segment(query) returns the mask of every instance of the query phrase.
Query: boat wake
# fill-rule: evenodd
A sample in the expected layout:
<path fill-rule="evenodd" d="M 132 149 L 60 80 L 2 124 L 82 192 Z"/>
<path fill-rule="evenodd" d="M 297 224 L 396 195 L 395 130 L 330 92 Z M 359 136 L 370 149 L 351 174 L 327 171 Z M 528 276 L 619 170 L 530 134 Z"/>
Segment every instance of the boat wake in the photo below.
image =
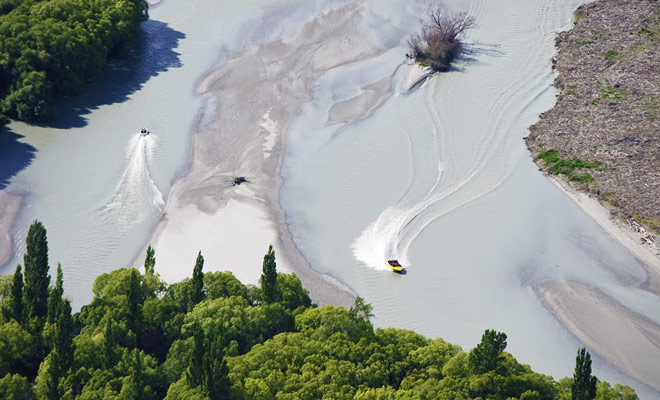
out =
<path fill-rule="evenodd" d="M 160 212 L 165 203 L 162 194 L 151 177 L 149 169 L 157 138 L 153 134 L 145 135 L 136 135 L 129 141 L 126 154 L 126 165 L 113 196 L 105 208 L 111 217 L 118 219 L 121 224 L 126 226 L 142 222 L 155 211 Z"/>

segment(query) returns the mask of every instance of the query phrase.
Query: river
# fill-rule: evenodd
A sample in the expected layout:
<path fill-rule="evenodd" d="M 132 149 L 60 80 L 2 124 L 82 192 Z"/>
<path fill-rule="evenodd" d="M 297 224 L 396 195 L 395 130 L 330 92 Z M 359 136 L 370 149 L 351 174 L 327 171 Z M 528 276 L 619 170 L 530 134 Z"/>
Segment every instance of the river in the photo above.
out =
<path fill-rule="evenodd" d="M 305 103 L 287 130 L 280 202 L 294 242 L 314 269 L 338 279 L 374 306 L 374 325 L 407 328 L 470 348 L 477 344 L 484 329 L 498 329 L 508 334 L 508 350 L 534 370 L 560 377 L 572 375 L 576 350 L 583 345 L 577 334 L 560 323 L 537 294 L 538 287 L 555 282 L 576 282 L 596 289 L 658 325 L 658 296 L 638 288 L 646 278 L 643 266 L 535 168 L 522 139 L 539 114 L 553 106 L 556 94 L 550 64 L 556 31 L 570 28 L 574 10 L 583 0 L 487 1 L 453 0 L 447 5 L 474 15 L 478 25 L 466 36 L 467 53 L 449 72 L 437 75 L 416 90 L 403 92 L 405 40 L 419 23 L 416 13 L 429 3 L 365 2 L 364 23 L 383 49 L 376 55 L 327 70 L 314 84 L 313 100 Z M 9 127 L 14 147 L 28 146 L 25 167 L 10 178 L 6 191 L 24 195 L 26 204 L 15 223 L 16 255 L 1 271 L 10 274 L 22 255 L 22 241 L 30 222 L 39 217 L 48 229 L 51 262 L 63 262 L 66 292 L 78 307 L 91 299 L 91 284 L 98 274 L 132 264 L 144 247 L 163 212 L 173 182 L 186 172 L 190 156 L 190 134 L 213 116 L 218 99 L 195 93 L 200 79 L 244 44 L 290 37 L 300 25 L 327 9 L 350 1 L 287 2 L 274 8 L 286 14 L 291 26 L 259 23 L 273 20 L 267 1 L 219 2 L 200 0 L 182 3 L 167 0 L 151 10 L 135 58 L 112 64 L 110 71 L 88 89 L 88 94 L 61 102 L 55 126 L 37 127 L 14 122 Z M 366 85 L 384 81 L 391 82 L 391 94 L 382 105 L 354 119 L 333 119 L 337 105 L 363 92 Z M 659 393 L 614 368 L 605 355 L 594 354 L 594 371 L 601 379 L 632 385 L 643 398 L 658 398 Z M 388 272 L 383 261 L 396 257 L 408 268 L 405 276 Z M 142 125 L 152 131 L 146 138 L 136 135 Z"/>

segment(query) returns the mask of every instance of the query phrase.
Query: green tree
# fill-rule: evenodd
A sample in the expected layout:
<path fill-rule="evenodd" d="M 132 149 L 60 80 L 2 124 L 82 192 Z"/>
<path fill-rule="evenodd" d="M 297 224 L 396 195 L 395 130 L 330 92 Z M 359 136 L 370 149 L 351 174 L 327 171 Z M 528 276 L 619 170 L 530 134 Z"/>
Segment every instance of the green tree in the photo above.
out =
<path fill-rule="evenodd" d="M 353 306 L 349 309 L 349 314 L 355 317 L 368 321 L 374 316 L 373 312 L 373 306 L 365 302 L 364 299 L 358 296 L 355 300 Z"/>
<path fill-rule="evenodd" d="M 46 234 L 46 230 L 41 222 L 37 220 L 30 226 L 26 240 L 26 253 L 24 257 L 25 274 L 24 279 L 25 284 L 24 289 L 24 302 L 27 307 L 27 315 L 30 319 L 37 318 L 42 318 L 46 316 L 48 300 L 48 288 L 50 281 L 48 261 L 48 246 Z M 36 325 L 41 329 L 43 322 Z"/>
<path fill-rule="evenodd" d="M 137 339 L 140 335 L 142 326 L 142 314 L 141 305 L 143 292 L 142 294 L 141 278 L 139 272 L 134 269 L 130 269 L 130 276 L 127 299 L 127 308 L 128 312 L 127 319 L 127 326 L 135 335 Z"/>
<path fill-rule="evenodd" d="M 307 290 L 303 288 L 302 284 L 298 277 L 293 273 L 289 274 L 277 273 L 277 283 L 278 289 L 281 295 L 281 302 L 283 306 L 291 310 L 295 310 L 300 307 L 303 309 L 310 307 L 312 303 Z"/>
<path fill-rule="evenodd" d="M 46 378 L 47 392 L 47 398 L 51 400 L 61 399 L 62 393 L 60 389 L 60 383 L 61 379 L 66 377 L 73 364 L 74 353 L 73 340 L 73 323 L 71 315 L 71 307 L 69 301 L 64 299 L 61 303 L 57 317 L 55 341 L 49 359 L 48 373 Z"/>
<path fill-rule="evenodd" d="M 61 266 L 58 262 L 56 282 L 56 286 L 50 293 L 48 304 L 48 322 L 54 323 L 56 319 L 62 302 L 63 290 L 63 276 Z"/>
<path fill-rule="evenodd" d="M 264 256 L 262 268 L 262 274 L 260 278 L 260 282 L 263 293 L 263 301 L 266 303 L 273 303 L 280 300 L 280 292 L 277 283 L 277 273 L 276 268 L 275 253 L 272 244 L 269 246 L 267 254 Z"/>
<path fill-rule="evenodd" d="M 156 261 L 155 256 L 155 250 L 150 246 L 152 245 L 148 245 L 148 246 L 144 263 L 145 274 L 148 274 L 153 275 L 155 271 L 155 265 Z"/>
<path fill-rule="evenodd" d="M 24 311 L 23 288 L 23 277 L 20 264 L 19 266 L 18 264 L 15 273 L 13 277 L 11 289 L 10 312 L 10 316 L 18 322 L 22 324 L 24 321 Z"/>
<path fill-rule="evenodd" d="M 67 299 L 63 299 L 59 308 L 59 312 L 57 318 L 57 324 L 56 335 L 54 344 L 54 348 L 58 354 L 58 366 L 63 373 L 66 373 L 69 369 L 73 367 L 74 356 L 73 333 L 73 322 L 71 312 L 71 307 L 70 303 Z"/>
<path fill-rule="evenodd" d="M 589 352 L 588 353 L 584 347 L 578 350 L 576 358 L 576 365 L 573 377 L 572 392 L 572 400 L 591 400 L 595 398 L 596 394 L 596 386 L 598 381 L 596 377 L 591 375 L 591 360 Z"/>
<path fill-rule="evenodd" d="M 0 379 L 0 398 L 8 400 L 34 400 L 35 398 L 34 392 L 32 386 L 28 380 L 28 379 L 17 374 L 8 374 L 1 378 Z"/>
<path fill-rule="evenodd" d="M 114 322 L 111 317 L 107 319 L 104 331 L 103 338 L 103 344 L 102 365 L 103 369 L 111 369 L 115 365 L 116 361 L 115 351 L 116 341 L 114 331 Z"/>
<path fill-rule="evenodd" d="M 200 251 L 197 257 L 192 276 L 192 284 L 190 298 L 189 308 L 192 309 L 196 305 L 201 302 L 204 298 L 204 273 L 203 275 L 204 258 Z"/>
<path fill-rule="evenodd" d="M 231 384 L 227 376 L 228 370 L 226 362 L 224 358 L 222 342 L 220 336 L 216 336 L 210 343 L 210 348 L 204 353 L 203 368 L 203 385 L 206 393 L 211 400 L 221 400 L 226 398 Z"/>
<path fill-rule="evenodd" d="M 203 385 L 204 367 L 204 360 L 205 354 L 204 343 L 205 337 L 203 329 L 198 324 L 194 324 L 192 328 L 193 332 L 194 345 L 193 350 L 191 363 L 186 372 L 186 376 L 188 384 L 192 389 Z"/>
<path fill-rule="evenodd" d="M 122 388 L 121 395 L 120 397 L 132 400 L 140 400 L 144 399 L 145 384 L 144 379 L 144 364 L 142 354 L 137 348 L 132 351 L 133 355 L 132 364 L 130 370 L 130 375 L 127 380 L 127 382 Z"/>
<path fill-rule="evenodd" d="M 507 345 L 506 341 L 507 337 L 505 333 L 492 330 L 486 330 L 482 336 L 481 342 L 470 352 L 468 362 L 471 370 L 477 374 L 481 374 L 496 370 L 503 358 L 503 352 Z"/>

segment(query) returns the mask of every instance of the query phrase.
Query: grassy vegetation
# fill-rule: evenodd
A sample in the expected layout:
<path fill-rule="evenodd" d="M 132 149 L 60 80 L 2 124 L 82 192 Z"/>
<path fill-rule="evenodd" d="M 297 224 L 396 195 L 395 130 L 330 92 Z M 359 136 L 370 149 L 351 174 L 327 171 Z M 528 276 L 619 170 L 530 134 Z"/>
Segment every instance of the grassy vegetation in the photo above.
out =
<path fill-rule="evenodd" d="M 604 57 L 609 60 L 612 60 L 618 57 L 619 55 L 620 54 L 616 51 L 611 49 L 606 51 L 603 54 Z"/>
<path fill-rule="evenodd" d="M 593 182 L 594 178 L 591 174 L 581 171 L 587 169 L 597 168 L 600 166 L 600 162 L 590 162 L 582 160 L 576 157 L 569 159 L 562 159 L 559 155 L 558 149 L 549 149 L 540 152 L 537 158 L 544 161 L 544 165 L 548 167 L 549 172 L 554 175 L 564 175 L 570 180 L 587 184 Z"/>
<path fill-rule="evenodd" d="M 582 40 L 576 41 L 576 43 L 578 46 L 582 46 L 592 44 L 594 43 L 594 41 L 586 39 L 587 40 Z"/>
<path fill-rule="evenodd" d="M 657 218 L 646 218 L 640 215 L 635 214 L 637 215 L 633 215 L 633 219 L 635 220 L 642 225 L 651 229 L 657 232 L 660 232 L 660 220 Z"/>
<path fill-rule="evenodd" d="M 597 82 L 597 86 L 601 93 L 601 99 L 593 101 L 594 104 L 600 104 L 613 102 L 615 103 L 623 101 L 628 98 L 629 94 L 624 88 L 618 87 L 614 87 L 608 84 L 602 84 L 601 82 Z"/>

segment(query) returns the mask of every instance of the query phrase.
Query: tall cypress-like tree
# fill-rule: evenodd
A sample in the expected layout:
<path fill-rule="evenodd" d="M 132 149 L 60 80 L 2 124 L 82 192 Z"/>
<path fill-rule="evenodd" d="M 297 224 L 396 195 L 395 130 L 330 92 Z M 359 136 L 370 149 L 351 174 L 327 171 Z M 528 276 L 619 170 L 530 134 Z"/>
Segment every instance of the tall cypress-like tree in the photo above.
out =
<path fill-rule="evenodd" d="M 202 328 L 199 324 L 195 323 L 192 328 L 193 330 L 194 345 L 191 363 L 186 372 L 186 378 L 189 386 L 193 388 L 197 387 L 203 384 L 204 378 L 204 359 L 205 355 L 204 340 L 204 332 Z"/>
<path fill-rule="evenodd" d="M 102 360 L 102 365 L 104 369 L 108 370 L 115 366 L 115 357 L 114 348 L 116 343 L 115 338 L 113 324 L 113 320 L 110 316 L 107 321 L 104 331 L 103 355 Z"/>
<path fill-rule="evenodd" d="M 46 234 L 46 230 L 41 222 L 37 220 L 30 226 L 26 240 L 26 253 L 24 256 L 24 265 L 25 269 L 24 278 L 24 302 L 26 306 L 27 315 L 30 319 L 35 318 L 41 318 L 45 317 L 47 313 L 48 295 L 48 288 L 50 281 L 48 259 L 48 246 Z M 43 326 L 43 320 L 38 326 Z"/>
<path fill-rule="evenodd" d="M 228 368 L 224 357 L 221 336 L 216 336 L 210 344 L 210 348 L 204 353 L 203 368 L 203 385 L 206 393 L 211 400 L 222 400 L 226 399 L 231 385 L 228 376 Z"/>
<path fill-rule="evenodd" d="M 60 371 L 64 374 L 73 366 L 74 355 L 73 332 L 73 322 L 71 314 L 71 307 L 70 303 L 67 299 L 63 299 L 60 304 L 59 311 L 57 318 L 57 327 L 54 347 L 57 351 Z"/>
<path fill-rule="evenodd" d="M 155 265 L 156 261 L 155 256 L 155 250 L 150 246 L 152 245 L 148 245 L 148 246 L 144 263 L 145 274 L 149 274 L 153 275 L 155 272 Z"/>
<path fill-rule="evenodd" d="M 572 392 L 572 400 L 591 400 L 595 398 L 596 392 L 597 378 L 591 375 L 591 360 L 589 352 L 587 352 L 585 348 L 579 348 L 576 358 L 576 365 L 573 377 Z"/>
<path fill-rule="evenodd" d="M 48 313 L 47 317 L 49 323 L 54 323 L 56 319 L 59 312 L 60 307 L 62 303 L 63 289 L 63 276 L 61 266 L 62 265 L 58 263 L 56 282 L 55 289 L 51 290 L 48 302 Z"/>
<path fill-rule="evenodd" d="M 267 254 L 264 256 L 262 268 L 262 274 L 260 278 L 261 287 L 263 292 L 263 301 L 266 303 L 273 303 L 280 300 L 280 293 L 277 284 L 277 273 L 276 268 L 275 253 L 271 244 L 269 246 Z"/>
<path fill-rule="evenodd" d="M 128 317 L 127 326 L 136 336 L 136 340 L 140 337 L 142 325 L 142 317 L 140 305 L 141 305 L 142 289 L 139 272 L 131 268 L 127 300 Z"/>
<path fill-rule="evenodd" d="M 21 265 L 17 265 L 15 273 L 13 277 L 11 290 L 10 317 L 15 319 L 18 322 L 22 324 L 24 322 L 24 318 L 23 281 L 23 276 L 22 272 Z"/>
<path fill-rule="evenodd" d="M 139 349 L 133 349 L 133 358 L 130 373 L 130 377 L 128 381 L 122 389 L 121 394 L 123 398 L 128 398 L 132 400 L 142 400 L 144 396 L 145 381 L 144 380 L 144 367 L 143 356 Z"/>
<path fill-rule="evenodd" d="M 47 386 L 47 399 L 54 400 L 60 399 L 61 395 L 59 385 L 61 378 L 67 375 L 67 373 L 73 365 L 74 350 L 73 341 L 73 323 L 71 315 L 71 307 L 69 301 L 65 299 L 61 302 L 58 312 L 55 337 L 53 348 L 51 352 L 46 382 Z"/>
<path fill-rule="evenodd" d="M 204 274 L 203 275 L 204 258 L 200 251 L 198 254 L 192 276 L 192 283 L 190 298 L 189 309 L 192 310 L 196 304 L 200 303 L 204 298 L 204 284 L 203 280 Z"/>

